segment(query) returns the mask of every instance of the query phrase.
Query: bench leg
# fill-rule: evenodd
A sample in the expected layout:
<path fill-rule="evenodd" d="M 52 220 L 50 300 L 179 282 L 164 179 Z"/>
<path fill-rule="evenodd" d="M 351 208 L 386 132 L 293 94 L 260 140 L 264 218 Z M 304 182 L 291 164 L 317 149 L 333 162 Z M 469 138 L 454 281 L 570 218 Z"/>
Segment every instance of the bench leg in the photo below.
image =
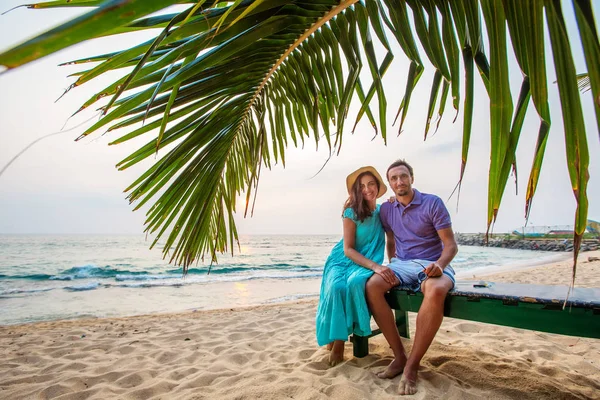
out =
<path fill-rule="evenodd" d="M 353 353 L 354 357 L 361 358 L 365 357 L 369 354 L 368 341 L 368 337 L 359 336 L 354 334 L 351 339 L 353 343 Z"/>
<path fill-rule="evenodd" d="M 395 312 L 395 320 L 398 331 L 400 335 L 401 336 L 405 338 L 410 338 L 409 330 L 409 326 L 408 313 L 404 311 L 398 310 L 394 310 Z"/>

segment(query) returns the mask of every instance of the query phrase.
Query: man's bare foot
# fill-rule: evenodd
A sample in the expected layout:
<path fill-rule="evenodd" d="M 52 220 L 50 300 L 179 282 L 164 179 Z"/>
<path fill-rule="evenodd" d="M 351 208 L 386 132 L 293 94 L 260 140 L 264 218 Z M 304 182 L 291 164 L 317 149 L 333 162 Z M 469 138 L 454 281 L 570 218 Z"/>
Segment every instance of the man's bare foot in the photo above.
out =
<path fill-rule="evenodd" d="M 328 351 L 331 351 L 333 347 L 333 342 L 329 342 L 331 343 L 328 343 L 326 348 L 327 348 Z"/>
<path fill-rule="evenodd" d="M 417 391 L 417 387 L 416 383 L 417 377 L 417 371 L 415 370 L 414 372 L 408 368 L 407 368 L 404 373 L 400 380 L 398 391 L 399 395 L 414 395 Z"/>
<path fill-rule="evenodd" d="M 333 342 L 330 355 L 329 358 L 329 363 L 332 367 L 338 364 L 343 361 L 344 351 L 344 341 L 338 340 L 337 340 Z"/>
<path fill-rule="evenodd" d="M 402 373 L 404 369 L 407 360 L 405 356 L 401 358 L 397 358 L 392 361 L 384 371 L 377 373 L 377 377 L 384 379 L 391 379 Z"/>

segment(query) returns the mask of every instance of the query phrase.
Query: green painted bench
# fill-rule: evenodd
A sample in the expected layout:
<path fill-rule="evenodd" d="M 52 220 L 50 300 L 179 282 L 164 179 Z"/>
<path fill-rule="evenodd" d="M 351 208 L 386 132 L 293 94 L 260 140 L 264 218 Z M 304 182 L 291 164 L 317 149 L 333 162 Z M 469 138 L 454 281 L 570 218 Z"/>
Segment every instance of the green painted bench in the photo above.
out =
<path fill-rule="evenodd" d="M 558 334 L 583 337 L 600 338 L 600 288 L 574 288 L 564 309 L 563 305 L 568 290 L 567 286 L 556 286 L 464 281 L 459 281 L 453 290 L 449 292 L 444 305 L 444 316 L 454 318 Z M 386 300 L 395 312 L 396 324 L 401 336 L 409 339 L 408 312 L 418 312 L 423 299 L 422 293 L 394 289 L 386 294 Z M 363 357 L 368 355 L 368 339 L 382 332 L 378 329 L 369 336 L 351 335 L 354 357 Z"/>

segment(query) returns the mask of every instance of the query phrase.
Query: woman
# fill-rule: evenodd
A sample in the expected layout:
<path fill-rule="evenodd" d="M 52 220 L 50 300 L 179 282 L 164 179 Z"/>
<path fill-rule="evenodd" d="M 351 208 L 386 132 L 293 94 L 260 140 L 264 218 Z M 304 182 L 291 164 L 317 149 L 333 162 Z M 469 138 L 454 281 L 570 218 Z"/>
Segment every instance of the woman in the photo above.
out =
<path fill-rule="evenodd" d="M 373 273 L 379 273 L 386 281 L 394 279 L 392 270 L 381 265 L 384 258 L 385 236 L 379 217 L 379 207 L 376 203 L 376 199 L 384 195 L 387 189 L 381 177 L 373 167 L 365 166 L 348 175 L 346 181 L 349 197 L 345 202 L 343 214 L 343 239 L 335 245 L 328 258 L 324 268 L 316 319 L 316 331 L 317 341 L 320 346 L 327 344 L 331 352 L 329 359 L 330 365 L 335 365 L 343 360 L 344 343 L 352 332 L 365 337 L 370 334 L 370 316 L 365 297 L 365 283 Z"/>

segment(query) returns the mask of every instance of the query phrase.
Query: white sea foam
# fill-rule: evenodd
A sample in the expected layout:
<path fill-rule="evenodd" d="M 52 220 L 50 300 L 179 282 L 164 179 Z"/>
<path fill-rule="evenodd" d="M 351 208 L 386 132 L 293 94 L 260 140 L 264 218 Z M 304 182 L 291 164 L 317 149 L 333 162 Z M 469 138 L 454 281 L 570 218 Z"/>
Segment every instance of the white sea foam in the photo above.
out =
<path fill-rule="evenodd" d="M 90 282 L 86 284 L 72 286 L 68 286 L 64 287 L 65 290 L 70 291 L 85 291 L 97 289 L 97 288 L 101 286 L 99 282 Z"/>

